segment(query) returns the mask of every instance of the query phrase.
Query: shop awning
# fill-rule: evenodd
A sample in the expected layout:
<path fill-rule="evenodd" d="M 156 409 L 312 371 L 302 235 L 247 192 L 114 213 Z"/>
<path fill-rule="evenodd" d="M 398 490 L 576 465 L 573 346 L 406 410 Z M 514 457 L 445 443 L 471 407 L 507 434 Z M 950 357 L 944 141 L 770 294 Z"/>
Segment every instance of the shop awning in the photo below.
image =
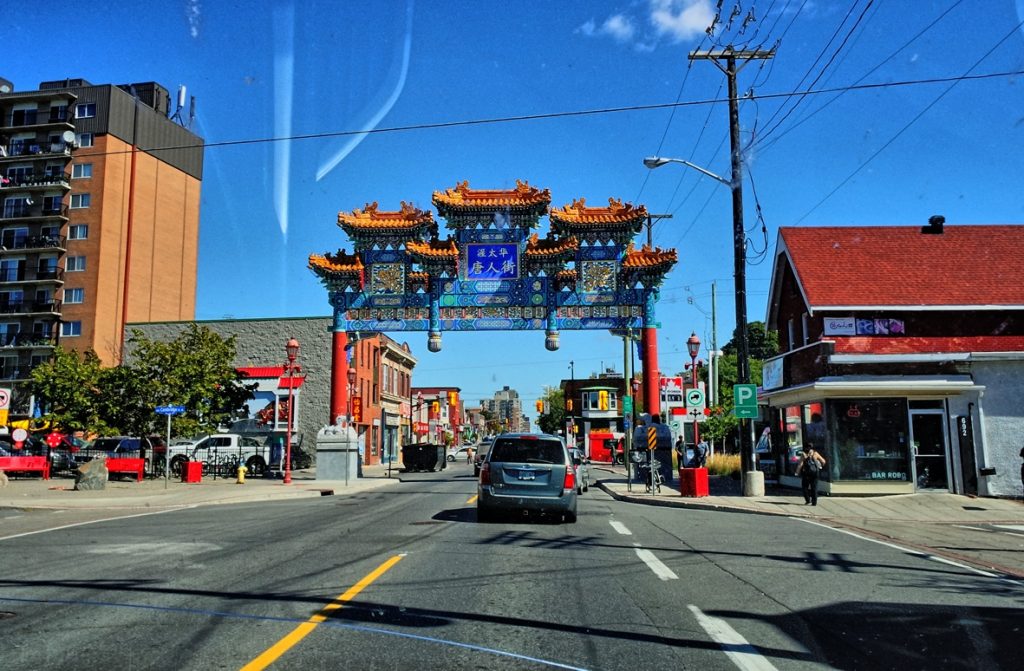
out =
<path fill-rule="evenodd" d="M 807 384 L 763 392 L 761 396 L 771 406 L 777 407 L 834 397 L 909 397 L 932 396 L 955 396 L 963 392 L 984 390 L 984 385 L 977 385 L 969 375 L 921 376 L 866 376 L 842 376 L 824 377 Z"/>

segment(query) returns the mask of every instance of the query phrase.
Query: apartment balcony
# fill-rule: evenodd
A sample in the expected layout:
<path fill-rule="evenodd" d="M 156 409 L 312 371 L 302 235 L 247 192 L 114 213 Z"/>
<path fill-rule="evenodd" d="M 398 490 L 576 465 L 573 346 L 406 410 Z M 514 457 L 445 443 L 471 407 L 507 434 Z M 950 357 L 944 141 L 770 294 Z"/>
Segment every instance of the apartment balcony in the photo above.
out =
<path fill-rule="evenodd" d="M 12 301 L 0 302 L 0 315 L 22 315 L 43 316 L 47 315 L 60 316 L 61 302 L 56 300 L 50 301 Z"/>
<path fill-rule="evenodd" d="M 4 145 L 0 144 L 0 161 L 14 159 L 23 160 L 27 157 L 34 158 L 44 158 L 49 159 L 61 157 L 71 157 L 72 145 L 64 142 L 36 141 L 26 140 L 24 141 L 14 141 Z"/>
<path fill-rule="evenodd" d="M 63 284 L 64 278 L 64 269 L 60 268 L 40 268 L 13 267 L 9 268 L 0 268 L 0 284 L 17 283 L 48 283 Z"/>
<path fill-rule="evenodd" d="M 31 373 L 35 366 L 28 362 L 23 363 L 19 362 L 10 362 L 0 366 L 0 380 L 7 382 L 26 381 L 30 379 Z"/>
<path fill-rule="evenodd" d="M 56 336 L 56 331 L 49 333 L 21 332 L 13 333 L 0 333 L 0 349 L 51 349 L 56 346 L 57 341 Z"/>
<path fill-rule="evenodd" d="M 35 129 L 46 129 L 56 127 L 74 130 L 74 113 L 72 108 L 67 109 L 54 109 L 42 111 L 38 110 L 21 110 L 6 114 L 2 117 L 0 127 L 19 131 L 27 131 Z"/>
<path fill-rule="evenodd" d="M 67 247 L 67 240 L 66 236 L 45 235 L 32 235 L 30 236 L 19 236 L 6 239 L 0 238 L 0 252 L 7 251 L 23 251 L 27 252 L 38 251 L 58 251 L 65 252 Z"/>
<path fill-rule="evenodd" d="M 22 220 L 35 219 L 51 219 L 58 218 L 66 221 L 68 218 L 68 206 L 63 204 L 58 207 L 45 207 L 40 203 L 27 204 L 25 203 L 7 203 L 0 211 L 0 220 L 11 220 L 18 219 Z"/>
<path fill-rule="evenodd" d="M 50 175 L 46 174 L 34 175 L 36 174 L 5 176 L 0 176 L 0 191 L 7 190 L 26 190 L 31 191 L 47 189 L 60 188 L 65 191 L 70 190 L 70 172 Z"/>

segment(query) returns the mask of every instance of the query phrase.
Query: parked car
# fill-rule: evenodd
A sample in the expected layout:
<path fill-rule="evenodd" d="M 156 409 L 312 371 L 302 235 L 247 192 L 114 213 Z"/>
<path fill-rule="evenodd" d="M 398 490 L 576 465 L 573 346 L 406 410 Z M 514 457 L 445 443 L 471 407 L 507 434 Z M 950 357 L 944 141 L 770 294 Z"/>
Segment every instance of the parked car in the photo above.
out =
<path fill-rule="evenodd" d="M 446 454 L 446 458 L 448 462 L 462 461 L 466 460 L 470 450 L 474 449 L 472 445 L 464 446 L 456 448 L 450 448 Z"/>
<path fill-rule="evenodd" d="M 590 459 L 584 456 L 583 452 L 577 448 L 570 448 L 570 455 L 576 471 L 577 494 L 581 494 L 589 490 L 590 479 L 589 468 Z"/>
<path fill-rule="evenodd" d="M 478 484 L 477 515 L 480 522 L 488 522 L 499 512 L 535 513 L 553 515 L 569 523 L 577 521 L 577 488 L 576 469 L 562 438 L 544 434 L 502 434 L 496 438 L 481 466 Z"/>

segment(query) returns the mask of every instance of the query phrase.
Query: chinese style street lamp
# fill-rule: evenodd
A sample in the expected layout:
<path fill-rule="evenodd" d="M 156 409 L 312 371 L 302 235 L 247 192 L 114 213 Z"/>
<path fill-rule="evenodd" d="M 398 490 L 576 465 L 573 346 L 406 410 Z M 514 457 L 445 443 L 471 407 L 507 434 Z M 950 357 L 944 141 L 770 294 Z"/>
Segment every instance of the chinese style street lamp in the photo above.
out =
<path fill-rule="evenodd" d="M 349 424 L 351 425 L 353 421 L 353 401 L 356 379 L 356 372 L 355 367 L 350 365 L 347 372 L 348 390 L 348 414 Z"/>
<path fill-rule="evenodd" d="M 698 390 L 697 358 L 701 343 L 695 332 L 691 332 L 691 335 L 686 342 L 688 352 L 691 358 L 691 373 L 692 387 Z M 692 412 L 693 419 L 694 453 L 696 454 L 697 445 L 699 445 L 698 412 L 695 407 Z"/>
<path fill-rule="evenodd" d="M 293 425 L 294 395 L 294 374 L 297 367 L 295 363 L 300 349 L 299 342 L 294 338 L 290 338 L 286 345 L 287 362 L 286 367 L 288 378 L 288 407 L 286 440 L 285 465 L 283 484 L 291 484 L 291 440 Z"/>

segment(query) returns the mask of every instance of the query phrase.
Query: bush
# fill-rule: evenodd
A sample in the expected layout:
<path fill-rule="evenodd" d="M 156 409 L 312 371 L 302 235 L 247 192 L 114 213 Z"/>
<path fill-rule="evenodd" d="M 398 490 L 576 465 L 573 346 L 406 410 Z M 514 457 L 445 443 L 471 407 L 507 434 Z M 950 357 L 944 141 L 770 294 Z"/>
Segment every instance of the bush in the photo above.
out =
<path fill-rule="evenodd" d="M 707 460 L 706 466 L 710 475 L 721 475 L 739 477 L 741 464 L 739 455 L 721 454 L 716 454 L 709 457 Z"/>

